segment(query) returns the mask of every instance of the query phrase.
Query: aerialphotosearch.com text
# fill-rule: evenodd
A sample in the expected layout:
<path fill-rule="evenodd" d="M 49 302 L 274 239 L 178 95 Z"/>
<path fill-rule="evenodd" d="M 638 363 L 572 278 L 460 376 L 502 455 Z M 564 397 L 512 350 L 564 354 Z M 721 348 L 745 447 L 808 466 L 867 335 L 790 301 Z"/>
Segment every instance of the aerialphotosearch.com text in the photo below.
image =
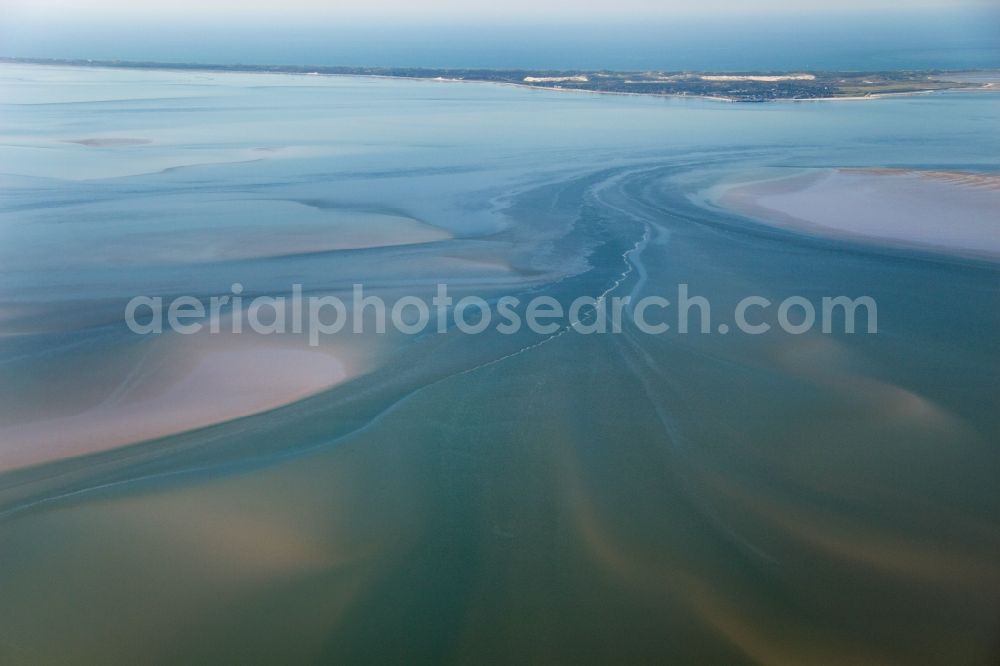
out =
<path fill-rule="evenodd" d="M 389 299 L 366 293 L 363 284 L 354 284 L 349 299 L 333 295 L 304 295 L 301 283 L 292 285 L 289 295 L 246 297 L 242 283 L 233 283 L 229 293 L 203 298 L 184 296 L 169 299 L 159 296 L 136 296 L 125 305 L 125 322 L 132 332 L 143 335 L 172 331 L 181 334 L 208 333 L 240 333 L 248 329 L 262 335 L 291 333 L 308 335 L 310 345 L 318 345 L 324 336 L 346 333 L 385 333 L 389 327 L 402 334 L 412 335 L 453 330 L 473 335 L 492 329 L 502 334 L 515 334 L 523 328 L 545 336 L 566 328 L 581 334 L 619 334 L 628 326 L 644 334 L 680 333 L 761 335 L 776 328 L 792 336 L 818 330 L 823 333 L 877 333 L 877 304 L 871 296 L 830 296 L 814 299 L 793 295 L 778 301 L 754 294 L 740 299 L 724 321 L 714 321 L 711 301 L 704 296 L 691 294 L 688 283 L 679 283 L 671 297 L 650 294 L 640 298 L 580 296 L 566 303 L 546 294 L 529 297 L 504 296 L 488 300 L 477 296 L 452 297 L 446 284 L 439 284 L 431 299 L 410 295 Z"/>

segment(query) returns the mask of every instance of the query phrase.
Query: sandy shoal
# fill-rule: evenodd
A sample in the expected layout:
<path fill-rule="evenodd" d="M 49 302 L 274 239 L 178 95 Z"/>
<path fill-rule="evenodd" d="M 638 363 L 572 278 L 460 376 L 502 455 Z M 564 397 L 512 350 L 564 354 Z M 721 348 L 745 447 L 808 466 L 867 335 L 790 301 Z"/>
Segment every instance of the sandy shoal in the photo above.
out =
<path fill-rule="evenodd" d="M 892 169 L 830 169 L 777 179 L 738 184 L 725 188 L 716 197 L 717 204 L 765 223 L 820 235 L 846 238 L 993 260 L 1000 258 L 1000 176 L 986 173 Z"/>
<path fill-rule="evenodd" d="M 353 346 L 332 344 L 312 348 L 301 341 L 251 335 L 167 335 L 148 342 L 146 351 L 131 363 L 127 374 L 116 373 L 115 378 L 94 376 L 89 383 L 99 399 L 84 401 L 54 391 L 43 415 L 36 414 L 27 421 L 16 420 L 0 425 L 0 473 L 56 460 L 91 454 L 235 419 L 283 406 L 350 380 L 370 369 L 368 353 Z"/>

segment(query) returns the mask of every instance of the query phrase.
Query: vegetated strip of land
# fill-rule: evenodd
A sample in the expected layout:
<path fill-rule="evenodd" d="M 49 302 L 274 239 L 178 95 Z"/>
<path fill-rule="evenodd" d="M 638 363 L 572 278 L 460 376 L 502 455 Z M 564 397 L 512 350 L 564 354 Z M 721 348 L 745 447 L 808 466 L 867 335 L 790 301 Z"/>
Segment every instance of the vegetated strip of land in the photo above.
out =
<path fill-rule="evenodd" d="M 374 76 L 420 79 L 500 83 L 545 89 L 620 94 L 705 97 L 736 102 L 762 102 L 776 100 L 798 100 L 866 97 L 889 94 L 917 93 L 948 89 L 990 87 L 995 84 L 955 79 L 956 75 L 971 73 L 967 71 L 929 70 L 862 72 L 754 72 L 730 73 L 641 71 L 631 72 L 579 70 L 561 71 L 514 69 L 456 69 L 373 67 L 167 63 L 133 61 L 18 58 L 0 58 L 3 62 L 141 69 L 287 73 L 323 75 Z"/>

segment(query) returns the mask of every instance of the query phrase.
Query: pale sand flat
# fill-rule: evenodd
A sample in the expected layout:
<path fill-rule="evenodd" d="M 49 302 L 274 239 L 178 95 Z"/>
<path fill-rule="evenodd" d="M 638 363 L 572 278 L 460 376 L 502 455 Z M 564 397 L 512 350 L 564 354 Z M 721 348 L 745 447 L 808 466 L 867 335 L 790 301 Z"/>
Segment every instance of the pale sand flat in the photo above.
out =
<path fill-rule="evenodd" d="M 100 452 L 126 445 L 178 433 L 276 408 L 297 401 L 367 372 L 366 353 L 350 347 L 307 347 L 302 341 L 252 335 L 195 335 L 190 336 L 166 335 L 149 343 L 153 349 L 99 402 L 79 411 L 62 409 L 58 396 L 52 396 L 52 413 L 41 419 L 0 426 L 0 472 L 37 465 L 45 462 Z"/>
<path fill-rule="evenodd" d="M 781 179 L 734 185 L 723 190 L 715 199 L 718 204 L 766 223 L 821 235 L 848 238 L 993 260 L 1000 259 L 1000 179 L 995 174 L 891 169 L 833 169 Z"/>
<path fill-rule="evenodd" d="M 106 147 L 129 146 L 150 144 L 152 140 L 141 138 L 113 137 L 95 138 L 91 138 L 72 140 L 66 140 L 65 143 L 72 143 L 90 147 Z"/>
<path fill-rule="evenodd" d="M 374 213 L 339 213 L 310 214 L 306 219 L 314 224 L 297 227 L 291 224 L 268 233 L 253 229 L 243 233 L 192 233 L 180 237 L 166 233 L 151 240 L 153 260 L 188 263 L 246 259 L 271 256 L 291 256 L 299 254 L 420 244 L 452 239 L 454 235 L 446 230 L 407 217 Z M 327 223 L 322 226 L 314 223 L 317 218 Z"/>
<path fill-rule="evenodd" d="M 850 174 L 915 175 L 925 178 L 933 179 L 971 187 L 983 187 L 993 189 L 1000 189 L 1000 174 L 951 171 L 916 170 L 893 168 L 877 168 L 861 169 L 855 168 L 853 169 L 841 169 L 841 173 Z"/>

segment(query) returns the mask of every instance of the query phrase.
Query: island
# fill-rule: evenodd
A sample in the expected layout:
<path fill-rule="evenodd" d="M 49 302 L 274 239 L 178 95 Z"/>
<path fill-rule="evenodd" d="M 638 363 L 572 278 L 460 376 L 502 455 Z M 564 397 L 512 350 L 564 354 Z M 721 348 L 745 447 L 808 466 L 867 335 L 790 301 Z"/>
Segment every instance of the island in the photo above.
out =
<path fill-rule="evenodd" d="M 1000 76 L 982 76 L 982 72 L 938 70 L 859 72 L 703 72 L 575 70 L 561 71 L 514 69 L 444 69 L 413 67 L 371 67 L 175 63 L 105 60 L 15 58 L 0 58 L 0 62 L 113 68 L 248 72 L 406 78 L 445 81 L 486 82 L 544 89 L 608 94 L 699 97 L 734 102 L 764 102 L 780 100 L 863 99 L 892 94 L 916 94 L 956 88 L 999 89 Z"/>

